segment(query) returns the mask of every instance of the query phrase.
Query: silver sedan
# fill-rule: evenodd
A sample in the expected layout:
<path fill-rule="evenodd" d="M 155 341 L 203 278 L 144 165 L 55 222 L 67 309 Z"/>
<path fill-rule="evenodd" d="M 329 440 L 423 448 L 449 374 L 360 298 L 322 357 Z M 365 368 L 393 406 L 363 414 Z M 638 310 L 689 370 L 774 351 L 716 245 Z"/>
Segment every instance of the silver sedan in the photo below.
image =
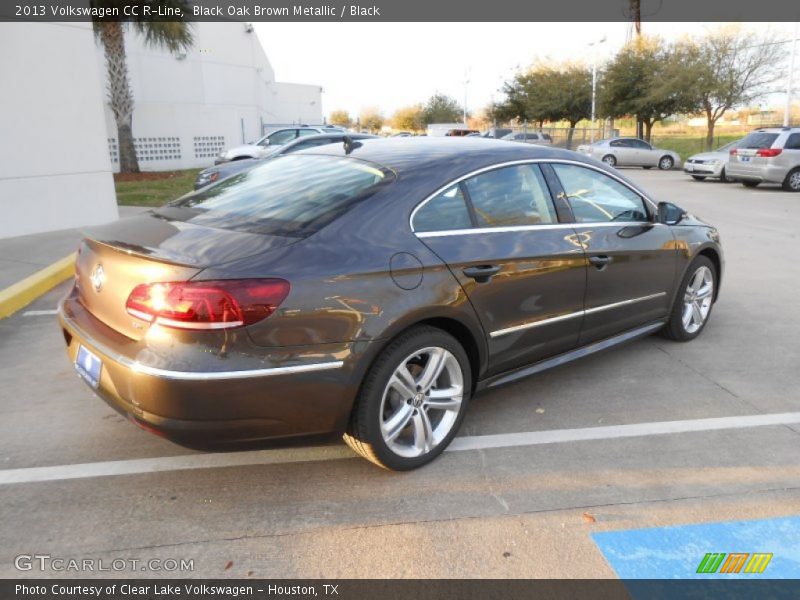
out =
<path fill-rule="evenodd" d="M 648 143 L 637 138 L 618 137 L 599 141 L 589 145 L 582 145 L 578 147 L 577 151 L 586 155 L 591 156 L 613 167 L 618 166 L 639 166 L 645 168 L 657 167 L 662 170 L 670 170 L 676 167 L 680 167 L 681 161 L 680 156 L 674 151 L 653 147 Z"/>

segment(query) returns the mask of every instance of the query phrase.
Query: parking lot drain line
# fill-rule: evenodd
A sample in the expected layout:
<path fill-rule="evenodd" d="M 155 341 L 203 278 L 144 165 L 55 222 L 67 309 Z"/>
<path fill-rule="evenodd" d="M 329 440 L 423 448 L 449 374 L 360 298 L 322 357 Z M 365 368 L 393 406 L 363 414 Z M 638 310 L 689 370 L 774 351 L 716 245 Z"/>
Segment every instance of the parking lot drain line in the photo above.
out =
<path fill-rule="evenodd" d="M 350 449 L 343 446 L 319 446 L 315 447 L 260 450 L 242 452 L 195 454 L 179 456 L 0 470 L 0 485 L 140 474 L 185 470 L 312 462 L 352 458 L 356 456 Z M 645 423 L 587 428 L 457 437 L 447 449 L 448 452 L 530 446 L 535 445 L 687 433 L 782 425 L 800 423 L 800 412 L 794 412 Z"/>

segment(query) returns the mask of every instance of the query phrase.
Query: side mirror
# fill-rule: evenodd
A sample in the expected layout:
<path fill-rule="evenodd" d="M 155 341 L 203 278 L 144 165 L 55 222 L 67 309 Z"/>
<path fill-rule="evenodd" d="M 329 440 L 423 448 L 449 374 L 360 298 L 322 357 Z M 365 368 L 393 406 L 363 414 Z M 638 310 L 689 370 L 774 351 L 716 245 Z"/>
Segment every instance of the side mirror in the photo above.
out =
<path fill-rule="evenodd" d="M 659 202 L 657 215 L 659 223 L 670 225 L 676 225 L 686 216 L 686 212 L 681 208 L 674 204 L 667 202 Z"/>

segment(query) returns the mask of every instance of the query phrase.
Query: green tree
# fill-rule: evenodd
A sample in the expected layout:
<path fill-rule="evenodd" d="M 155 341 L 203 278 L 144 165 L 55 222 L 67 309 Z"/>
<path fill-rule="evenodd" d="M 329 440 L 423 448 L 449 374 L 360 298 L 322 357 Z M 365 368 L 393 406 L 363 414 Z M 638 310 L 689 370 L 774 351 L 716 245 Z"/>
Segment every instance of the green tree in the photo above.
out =
<path fill-rule="evenodd" d="M 693 104 L 693 99 L 685 81 L 693 75 L 686 68 L 684 58 L 675 46 L 668 45 L 658 38 L 641 36 L 625 46 L 606 67 L 600 81 L 598 97 L 599 114 L 614 118 L 632 115 L 643 125 L 645 139 L 650 141 L 653 125 L 671 115 L 690 110 Z"/>
<path fill-rule="evenodd" d="M 352 120 L 349 114 L 346 110 L 335 110 L 330 113 L 329 121 L 331 124 L 336 125 L 343 127 L 348 128 L 352 125 Z"/>
<path fill-rule="evenodd" d="M 129 78 L 124 36 L 126 29 L 131 28 L 144 37 L 145 43 L 153 47 L 166 49 L 174 53 L 187 50 L 191 47 L 193 40 L 190 23 L 172 16 L 169 21 L 161 20 L 146 20 L 141 16 L 119 21 L 110 21 L 93 17 L 93 30 L 103 48 L 107 74 L 108 99 L 116 122 L 121 172 L 140 172 L 134 146 L 132 128 L 132 119 L 134 108 L 134 100 Z M 185 19 L 190 13 L 189 0 L 159 0 L 150 4 L 170 10 L 163 11 L 168 14 L 179 8 Z M 90 6 L 100 8 L 118 8 L 121 15 L 123 6 L 127 3 L 123 0 L 91 0 Z"/>
<path fill-rule="evenodd" d="M 443 94 L 437 93 L 430 97 L 423 107 L 422 114 L 422 120 L 425 125 L 436 123 L 448 123 L 459 122 L 463 120 L 463 108 L 452 98 Z"/>
<path fill-rule="evenodd" d="M 770 86 L 783 76 L 781 65 L 783 49 L 767 37 L 760 37 L 745 33 L 737 28 L 727 28 L 713 32 L 700 39 L 684 43 L 679 50 L 684 71 L 690 70 L 691 76 L 685 78 L 683 84 L 692 100 L 691 112 L 702 112 L 706 118 L 707 126 L 706 146 L 709 150 L 713 147 L 715 124 L 727 111 L 736 106 L 745 106 L 774 91 Z"/>
<path fill-rule="evenodd" d="M 503 86 L 507 99 L 495 109 L 497 116 L 505 120 L 515 119 L 537 123 L 541 127 L 544 122 L 568 121 L 569 125 L 567 148 L 571 147 L 574 129 L 578 122 L 591 117 L 591 71 L 583 65 L 568 63 L 554 65 L 542 63 L 533 67 L 528 71 L 517 75 Z"/>
<path fill-rule="evenodd" d="M 417 104 L 398 109 L 392 117 L 391 122 L 392 126 L 395 130 L 406 131 L 418 131 L 424 129 L 423 118 L 423 109 L 421 105 Z"/>
<path fill-rule="evenodd" d="M 380 131 L 384 123 L 384 118 L 378 109 L 373 107 L 369 107 L 361 111 L 359 119 L 361 127 L 373 133 L 376 133 Z"/>

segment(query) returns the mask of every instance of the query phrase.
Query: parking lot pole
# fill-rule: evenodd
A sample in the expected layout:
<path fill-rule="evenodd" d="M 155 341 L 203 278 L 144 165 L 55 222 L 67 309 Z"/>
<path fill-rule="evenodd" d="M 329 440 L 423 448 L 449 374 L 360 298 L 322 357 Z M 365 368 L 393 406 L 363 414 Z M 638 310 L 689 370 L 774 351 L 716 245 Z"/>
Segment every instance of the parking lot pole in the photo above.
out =
<path fill-rule="evenodd" d="M 791 119 L 792 99 L 792 92 L 795 66 L 796 52 L 798 33 L 798 23 L 795 23 L 793 38 L 787 89 L 787 96 L 784 114 L 783 126 L 786 127 L 790 126 Z"/>

